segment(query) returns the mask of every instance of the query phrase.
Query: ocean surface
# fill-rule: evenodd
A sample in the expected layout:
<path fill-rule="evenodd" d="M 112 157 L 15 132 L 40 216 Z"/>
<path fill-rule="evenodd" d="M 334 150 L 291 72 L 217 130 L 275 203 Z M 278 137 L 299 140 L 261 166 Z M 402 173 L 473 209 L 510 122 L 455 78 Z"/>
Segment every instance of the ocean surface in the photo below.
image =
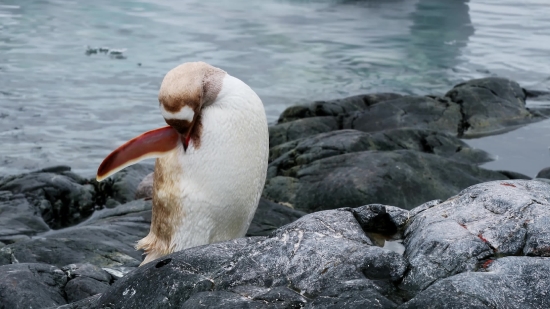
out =
<path fill-rule="evenodd" d="M 518 81 L 524 88 L 549 91 L 550 85 L 550 2 L 546 0 L 451 0 L 277 1 L 129 0 L 125 1 L 15 0 L 0 0 L 0 175 L 19 173 L 58 164 L 68 165 L 83 176 L 92 176 L 104 157 L 123 142 L 145 131 L 165 125 L 158 109 L 157 92 L 164 74 L 179 63 L 201 60 L 222 68 L 250 85 L 263 100 L 269 121 L 273 123 L 287 106 L 322 99 L 330 99 L 371 92 L 392 92 L 423 95 L 428 94 L 442 95 L 454 85 L 467 79 L 491 76 L 502 76 Z M 511 170 L 533 176 L 541 169 L 550 165 L 550 119 L 505 134 L 466 141 L 472 146 L 486 150 L 495 156 L 496 161 L 484 165 L 488 168 Z M 528 102 L 529 106 L 550 104 L 540 102 Z M 98 47 L 109 48 L 107 53 L 99 51 Z"/>

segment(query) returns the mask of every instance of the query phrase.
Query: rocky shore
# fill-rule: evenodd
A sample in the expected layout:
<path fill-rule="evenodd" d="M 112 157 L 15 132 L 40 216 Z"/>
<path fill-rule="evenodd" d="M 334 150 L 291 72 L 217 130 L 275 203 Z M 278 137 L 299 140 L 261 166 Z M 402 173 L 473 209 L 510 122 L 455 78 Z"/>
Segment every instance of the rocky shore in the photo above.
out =
<path fill-rule="evenodd" d="M 288 108 L 270 129 L 270 162 L 263 196 L 246 238 L 184 250 L 140 267 L 141 253 L 133 245 L 148 233 L 151 217 L 152 165 L 139 164 L 128 168 L 102 183 L 80 177 L 63 165 L 20 175 L 0 177 L 0 308 L 303 308 L 549 308 L 550 302 L 550 168 L 543 169 L 535 179 L 510 171 L 490 171 L 477 166 L 492 159 L 490 154 L 469 147 L 460 138 L 499 133 L 543 118 L 549 111 L 526 109 L 525 97 L 540 95 L 523 89 L 515 82 L 499 78 L 486 78 L 457 85 L 444 96 L 406 96 L 388 93 L 364 95 Z"/>

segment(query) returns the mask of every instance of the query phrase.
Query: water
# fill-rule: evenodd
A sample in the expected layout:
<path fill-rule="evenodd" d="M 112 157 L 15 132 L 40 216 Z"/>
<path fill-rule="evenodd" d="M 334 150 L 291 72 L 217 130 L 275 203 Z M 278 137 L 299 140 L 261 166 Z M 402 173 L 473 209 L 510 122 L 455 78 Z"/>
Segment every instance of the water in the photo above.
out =
<path fill-rule="evenodd" d="M 182 62 L 202 60 L 222 68 L 246 82 L 258 93 L 264 102 L 269 121 L 274 122 L 286 106 L 321 99 L 329 99 L 364 93 L 389 91 L 407 94 L 443 94 L 455 84 L 467 79 L 498 75 L 516 80 L 524 87 L 550 91 L 550 5 L 547 0 L 448 0 L 308 1 L 220 1 L 132 0 L 126 1 L 0 0 L 0 167 L 0 174 L 11 174 L 57 164 L 68 164 L 84 176 L 92 176 L 102 159 L 114 148 L 143 131 L 165 125 L 158 110 L 157 93 L 162 77 L 169 70 Z M 486 166 L 513 170 L 531 175 L 550 164 L 548 131 L 550 122 L 546 121 L 503 135 L 467 142 L 489 151 L 500 159 Z M 86 46 L 124 49 L 125 60 L 103 54 L 85 55 Z"/>

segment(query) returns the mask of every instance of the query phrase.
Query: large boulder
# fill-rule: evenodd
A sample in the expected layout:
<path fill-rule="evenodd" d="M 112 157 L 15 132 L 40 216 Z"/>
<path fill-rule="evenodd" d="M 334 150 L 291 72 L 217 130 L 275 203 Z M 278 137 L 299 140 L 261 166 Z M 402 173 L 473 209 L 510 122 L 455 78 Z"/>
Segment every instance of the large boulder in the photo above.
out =
<path fill-rule="evenodd" d="M 445 199 L 474 184 L 499 179 L 509 179 L 504 174 L 480 168 L 474 165 L 463 163 L 432 154 L 408 150 L 398 150 L 394 151 L 365 151 L 338 155 L 317 160 L 286 171 L 285 176 L 276 176 L 267 180 L 263 194 L 265 198 L 278 202 L 289 203 L 299 210 L 307 212 L 345 207 L 355 207 L 371 203 L 381 203 L 410 209 L 428 200 Z"/>
<path fill-rule="evenodd" d="M 395 94 L 375 94 L 355 96 L 337 100 L 314 102 L 307 106 L 295 106 L 287 108 L 281 115 L 278 124 L 270 128 L 270 147 L 289 141 L 337 129 L 354 129 L 366 132 L 373 132 L 401 128 L 410 128 L 436 130 L 460 137 L 471 137 L 498 133 L 532 121 L 545 119 L 545 111 L 530 110 L 525 107 L 526 92 L 516 82 L 503 78 L 489 77 L 467 81 L 456 86 L 443 97 L 429 96 L 403 96 Z"/>
<path fill-rule="evenodd" d="M 321 212 L 309 215 L 279 229 L 268 237 L 245 238 L 212 245 L 192 248 L 166 256 L 143 266 L 119 280 L 97 300 L 96 306 L 101 307 L 107 305 L 118 308 L 159 308 L 168 306 L 191 308 L 200 304 L 212 307 L 227 306 L 233 308 L 250 308 L 272 306 L 283 308 L 301 306 L 310 303 L 322 308 L 336 302 L 343 304 L 356 304 L 370 308 L 395 308 L 401 301 L 394 286 L 402 276 L 407 266 L 406 261 L 397 253 L 376 246 L 364 232 L 379 232 L 371 221 L 378 216 L 384 206 L 366 207 L 354 210 L 344 209 Z M 406 211 L 390 207 L 394 212 L 383 211 L 385 220 L 397 230 L 396 222 L 405 224 Z"/>
<path fill-rule="evenodd" d="M 498 181 L 480 184 L 468 188 L 456 196 L 442 203 L 412 210 L 410 221 L 405 233 L 404 243 L 406 247 L 405 256 L 410 264 L 407 272 L 399 287 L 413 295 L 433 286 L 434 292 L 440 290 L 442 285 L 447 287 L 466 277 L 472 290 L 476 285 L 485 282 L 489 275 L 466 275 L 441 283 L 437 289 L 434 284 L 442 279 L 466 272 L 484 272 L 488 265 L 504 256 L 517 256 L 546 257 L 550 255 L 550 185 L 544 182 L 520 180 Z M 511 259 L 491 270 L 495 271 L 493 278 L 503 277 L 510 272 L 512 282 L 506 283 L 509 290 L 503 292 L 500 296 L 510 293 L 524 282 L 538 278 L 549 281 L 548 276 L 535 276 L 527 269 L 523 272 L 512 269 L 525 264 L 529 269 L 539 264 L 544 269 L 550 266 L 547 260 L 532 259 Z M 520 289 L 526 293 L 532 289 L 536 290 L 535 286 L 523 285 Z M 499 290 L 496 286 L 483 295 L 492 295 L 491 291 Z M 544 298 L 545 307 L 550 306 L 550 299 Z M 463 290 L 464 286 L 456 289 Z"/>

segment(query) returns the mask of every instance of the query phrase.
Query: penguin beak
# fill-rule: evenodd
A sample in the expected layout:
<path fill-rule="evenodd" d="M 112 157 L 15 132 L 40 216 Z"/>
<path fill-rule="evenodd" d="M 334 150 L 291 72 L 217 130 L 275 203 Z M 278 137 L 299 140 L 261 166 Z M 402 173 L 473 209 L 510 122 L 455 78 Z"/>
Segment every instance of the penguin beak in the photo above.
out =
<path fill-rule="evenodd" d="M 99 166 L 96 177 L 97 181 L 101 181 L 113 174 L 129 166 L 139 162 L 145 159 L 159 157 L 174 150 L 178 145 L 180 139 L 184 145 L 186 150 L 189 142 L 189 135 L 184 138 L 171 126 L 167 126 L 146 132 L 130 140 L 115 150 L 107 156 Z"/>

